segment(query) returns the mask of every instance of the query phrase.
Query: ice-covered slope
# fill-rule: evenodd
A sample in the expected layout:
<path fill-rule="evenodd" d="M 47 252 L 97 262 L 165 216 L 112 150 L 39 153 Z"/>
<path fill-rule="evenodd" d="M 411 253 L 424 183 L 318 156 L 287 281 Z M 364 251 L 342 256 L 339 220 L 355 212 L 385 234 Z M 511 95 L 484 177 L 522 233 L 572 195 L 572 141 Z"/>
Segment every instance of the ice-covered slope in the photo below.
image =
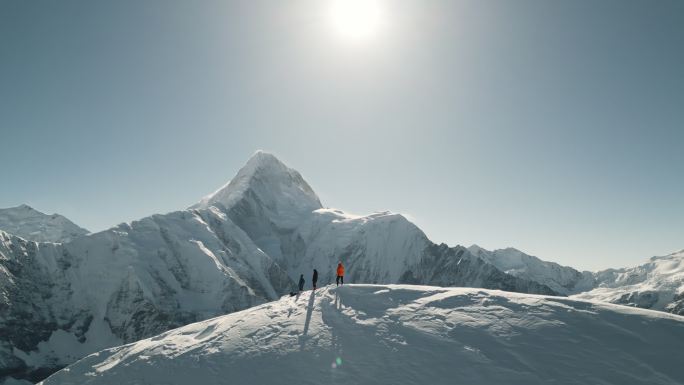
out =
<path fill-rule="evenodd" d="M 239 310 L 277 298 L 292 287 L 292 282 L 284 271 L 223 213 L 213 208 L 169 213 L 150 217 L 61 244 L 31 242 L 0 231 L 0 382 L 4 376 L 37 379 L 93 351 L 150 336 L 166 330 L 206 318 Z"/>
<path fill-rule="evenodd" d="M 611 269 L 595 273 L 598 287 L 590 291 L 576 295 L 575 298 L 597 300 L 656 310 L 661 310 L 677 314 L 684 315 L 684 250 L 665 256 L 653 257 L 645 264 L 631 268 Z"/>
<path fill-rule="evenodd" d="M 92 385 L 135 384 L 297 384 L 525 384 L 602 384 L 659 385 L 684 383 L 684 373 L 681 369 L 681 342 L 684 338 L 684 317 L 614 305 L 487 290 L 400 285 L 353 285 L 336 289 L 326 288 L 256 307 L 248 310 L 190 325 L 132 344 L 96 353 L 49 377 L 42 385 L 88 384 Z"/>
<path fill-rule="evenodd" d="M 22 205 L 12 208 L 0 209 L 0 229 L 28 240 L 39 242 L 67 242 L 72 239 L 89 233 L 89 231 L 78 226 L 62 215 L 57 214 L 47 215 L 26 205 Z"/>
<path fill-rule="evenodd" d="M 472 253 L 497 267 L 498 269 L 511 275 L 540 283 L 549 287 L 557 293 L 567 295 L 592 289 L 597 284 L 593 273 L 587 271 L 581 272 L 571 267 L 563 266 L 553 262 L 544 261 L 536 257 L 524 253 L 514 248 L 509 248 L 490 251 L 473 244 L 468 249 Z"/>

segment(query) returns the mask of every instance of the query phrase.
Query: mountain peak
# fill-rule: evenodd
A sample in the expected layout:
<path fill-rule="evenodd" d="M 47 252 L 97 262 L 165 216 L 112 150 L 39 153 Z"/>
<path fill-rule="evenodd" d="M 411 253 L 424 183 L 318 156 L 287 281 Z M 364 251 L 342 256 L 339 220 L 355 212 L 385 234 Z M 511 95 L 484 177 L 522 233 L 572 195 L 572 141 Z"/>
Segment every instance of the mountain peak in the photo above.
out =
<path fill-rule="evenodd" d="M 265 167 L 271 165 L 280 165 L 285 166 L 274 154 L 267 152 L 263 150 L 257 150 L 250 158 L 247 163 L 247 165 L 252 165 L 256 167 Z"/>
<path fill-rule="evenodd" d="M 15 207 L 0 209 L 0 229 L 28 240 L 39 242 L 66 242 L 76 237 L 89 233 L 89 231 L 78 226 L 64 216 L 57 214 L 48 215 L 25 204 L 22 204 Z"/>
<path fill-rule="evenodd" d="M 313 190 L 297 171 L 288 167 L 272 154 L 259 149 L 238 172 L 234 178 L 215 192 L 204 198 L 191 208 L 204 208 L 214 205 L 220 205 L 227 209 L 230 209 L 244 199 L 255 199 L 280 216 L 299 216 L 305 213 L 309 213 L 322 207 L 319 199 Z"/>

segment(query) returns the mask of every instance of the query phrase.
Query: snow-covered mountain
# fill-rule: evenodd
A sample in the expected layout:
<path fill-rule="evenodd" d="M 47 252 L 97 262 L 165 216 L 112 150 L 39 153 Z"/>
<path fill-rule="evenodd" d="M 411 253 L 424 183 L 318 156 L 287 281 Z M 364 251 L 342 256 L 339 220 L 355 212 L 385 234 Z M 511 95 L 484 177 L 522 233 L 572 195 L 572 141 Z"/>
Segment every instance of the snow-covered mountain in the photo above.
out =
<path fill-rule="evenodd" d="M 466 248 L 432 244 L 420 229 L 401 215 L 388 213 L 355 216 L 322 207 L 320 200 L 298 172 L 289 168 L 272 155 L 258 151 L 228 184 L 187 210 L 152 216 L 90 235 L 76 237 L 65 243 L 36 243 L 4 232 L 0 233 L 0 382 L 5 375 L 36 380 L 86 354 L 108 347 L 141 339 L 184 324 L 243 309 L 274 299 L 292 289 L 294 280 L 303 272 L 308 282 L 313 268 L 320 271 L 319 286 L 332 281 L 334 267 L 340 260 L 345 263 L 348 282 L 393 283 L 402 282 L 479 287 L 548 294 L 555 293 L 545 285 L 507 274 L 472 254 Z"/>
<path fill-rule="evenodd" d="M 292 282 L 283 270 L 220 211 L 212 208 L 157 215 L 74 240 L 63 244 L 32 242 L 0 231 L 0 381 L 7 376 L 37 380 L 85 355 L 104 348 L 138 340 L 188 323 L 239 310 L 274 299 L 291 288 Z"/>
<path fill-rule="evenodd" d="M 684 315 L 684 250 L 665 256 L 653 257 L 645 264 L 631 268 L 611 269 L 595 273 L 598 286 L 594 289 L 574 296 L 580 299 L 587 299 L 604 301 L 649 309 L 660 310 L 677 314 Z"/>
<path fill-rule="evenodd" d="M 468 248 L 474 255 L 495 266 L 500 270 L 514 276 L 542 284 L 563 295 L 573 295 L 577 298 L 596 300 L 674 313 L 684 315 L 684 250 L 665 256 L 652 257 L 647 263 L 632 268 L 610 269 L 596 272 L 578 271 L 572 268 L 545 261 L 512 248 L 490 251 L 475 245 Z"/>
<path fill-rule="evenodd" d="M 334 282 L 334 267 L 341 261 L 346 265 L 346 282 L 388 284 L 397 283 L 476 287 L 539 294 L 570 294 L 602 284 L 615 290 L 628 280 L 616 278 L 629 273 L 586 273 L 541 260 L 513 249 L 489 251 L 473 246 L 469 248 L 434 244 L 420 229 L 400 214 L 381 212 L 360 216 L 324 207 L 311 187 L 298 172 L 288 167 L 270 153 L 257 152 L 230 182 L 188 209 L 149 217 L 93 234 L 64 237 L 57 243 L 41 243 L 0 231 L 0 383 L 9 376 L 37 380 L 85 355 L 105 348 L 146 338 L 173 328 L 226 313 L 234 312 L 275 299 L 291 290 L 300 274 L 304 274 L 309 288 L 312 268 L 319 270 L 319 286 Z M 36 229 L 20 221 L 12 223 L 16 232 Z M 681 297 L 681 289 L 657 286 Z M 680 308 L 667 302 L 662 309 L 678 312 Z M 606 296 L 605 300 L 630 303 L 614 296 Z M 666 277 L 681 277 L 673 272 Z M 666 268 L 652 268 L 661 273 Z"/>
<path fill-rule="evenodd" d="M 291 278 L 296 281 L 301 273 L 308 279 L 312 269 L 316 268 L 320 271 L 319 281 L 324 284 L 334 281 L 334 268 L 340 260 L 344 263 L 348 280 L 353 282 L 380 283 L 417 282 L 423 284 L 445 284 L 459 286 L 471 286 L 548 294 L 555 292 L 542 284 L 504 274 L 493 266 L 478 260 L 462 247 L 450 248 L 433 244 L 420 229 L 401 215 L 388 212 L 380 212 L 365 216 L 352 215 L 336 209 L 323 208 L 314 191 L 298 172 L 286 166 L 273 155 L 260 151 L 255 154 L 233 180 L 191 208 L 215 207 L 226 213 L 263 250 L 287 270 Z M 459 261 L 474 260 L 469 264 L 459 265 Z M 430 269 L 434 266 L 438 266 L 437 272 Z"/>
<path fill-rule="evenodd" d="M 581 272 L 571 267 L 563 266 L 553 262 L 544 261 L 514 248 L 509 248 L 490 251 L 473 244 L 467 249 L 473 254 L 492 264 L 500 270 L 514 276 L 536 282 L 547 286 L 559 294 L 568 295 L 590 290 L 596 286 L 597 282 L 594 273 L 586 271 Z"/>
<path fill-rule="evenodd" d="M 192 384 L 218 385 L 223 384 L 416 384 L 591 384 L 672 385 L 684 383 L 684 372 L 680 368 L 681 342 L 684 338 L 684 317 L 608 304 L 489 290 L 399 285 L 353 285 L 307 292 L 240 312 L 189 325 L 136 343 L 95 353 L 48 378 L 41 385 Z"/>
<path fill-rule="evenodd" d="M 39 242 L 67 242 L 72 239 L 89 233 L 89 231 L 80 227 L 62 215 L 57 214 L 47 215 L 27 205 L 21 205 L 16 207 L 10 208 L 0 209 L 0 229 L 28 240 Z"/>

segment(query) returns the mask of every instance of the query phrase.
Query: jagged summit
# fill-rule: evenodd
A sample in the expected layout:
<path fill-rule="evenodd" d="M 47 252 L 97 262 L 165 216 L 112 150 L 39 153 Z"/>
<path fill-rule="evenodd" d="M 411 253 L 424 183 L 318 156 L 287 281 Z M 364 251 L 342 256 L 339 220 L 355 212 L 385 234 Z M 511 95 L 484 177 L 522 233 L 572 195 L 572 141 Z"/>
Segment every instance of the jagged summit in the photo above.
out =
<path fill-rule="evenodd" d="M 257 199 L 266 206 L 279 214 L 299 216 L 303 213 L 307 213 L 323 207 L 318 197 L 310 186 L 303 178 L 299 172 L 287 166 L 271 153 L 258 150 L 239 171 L 234 178 L 215 192 L 205 197 L 191 208 L 204 208 L 214 205 L 221 205 L 227 209 L 231 209 L 242 199 L 251 197 Z"/>
<path fill-rule="evenodd" d="M 27 240 L 39 242 L 66 242 L 76 237 L 84 235 L 89 233 L 89 231 L 77 225 L 64 216 L 57 214 L 53 214 L 49 215 L 41 212 L 26 204 L 22 204 L 15 207 L 0 209 L 0 229 L 23 238 Z"/>

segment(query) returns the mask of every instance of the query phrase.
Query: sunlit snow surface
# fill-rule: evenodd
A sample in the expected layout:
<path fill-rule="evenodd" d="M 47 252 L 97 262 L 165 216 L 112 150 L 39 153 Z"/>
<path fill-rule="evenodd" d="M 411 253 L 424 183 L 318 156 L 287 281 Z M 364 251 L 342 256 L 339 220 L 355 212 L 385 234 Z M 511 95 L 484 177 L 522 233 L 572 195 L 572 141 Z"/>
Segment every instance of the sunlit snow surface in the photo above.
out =
<path fill-rule="evenodd" d="M 372 384 L 684 384 L 684 373 L 681 369 L 681 343 L 684 339 L 684 317 L 608 304 L 577 301 L 565 298 L 463 288 L 445 288 L 403 285 L 350 285 L 339 288 L 328 287 L 270 303 L 229 315 L 185 326 L 139 342 L 93 354 L 48 378 L 43 385 L 73 384 Z"/>

